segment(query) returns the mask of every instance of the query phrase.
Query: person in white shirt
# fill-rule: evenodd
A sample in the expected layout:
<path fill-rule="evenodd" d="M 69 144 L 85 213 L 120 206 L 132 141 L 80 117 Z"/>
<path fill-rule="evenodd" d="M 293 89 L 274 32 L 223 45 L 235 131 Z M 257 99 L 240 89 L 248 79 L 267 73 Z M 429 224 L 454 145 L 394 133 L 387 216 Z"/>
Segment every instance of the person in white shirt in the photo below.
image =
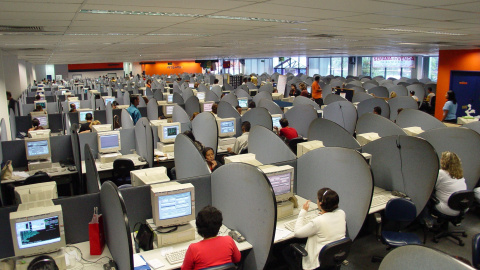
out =
<path fill-rule="evenodd" d="M 242 135 L 236 138 L 236 140 L 234 144 L 233 149 L 231 147 L 227 148 L 227 151 L 231 154 L 238 154 L 244 149 L 248 148 L 248 139 L 249 133 L 251 126 L 250 122 L 246 121 L 242 123 Z"/>
<path fill-rule="evenodd" d="M 410 95 L 414 100 L 418 102 L 419 100 L 417 96 L 415 96 L 415 91 L 410 91 Z"/>
<path fill-rule="evenodd" d="M 320 266 L 319 259 L 319 254 L 324 246 L 332 242 L 345 238 L 346 232 L 346 216 L 344 210 L 338 209 L 339 199 L 338 194 L 333 190 L 329 188 L 323 188 L 317 191 L 317 206 L 320 211 L 318 216 L 313 219 L 309 222 L 305 223 L 304 219 L 309 209 L 309 200 L 304 204 L 300 212 L 296 222 L 294 231 L 295 237 L 300 238 L 308 237 L 305 248 L 308 253 L 308 256 L 302 258 L 302 265 L 303 269 L 315 269 Z"/>
<path fill-rule="evenodd" d="M 461 161 L 457 155 L 452 152 L 447 151 L 442 153 L 440 164 L 441 169 L 440 169 L 435 187 L 435 196 L 440 202 L 433 207 L 439 212 L 449 216 L 457 216 L 459 212 L 452 209 L 448 206 L 448 200 L 453 193 L 459 191 L 466 190 L 467 188 L 463 175 L 463 171 Z"/>

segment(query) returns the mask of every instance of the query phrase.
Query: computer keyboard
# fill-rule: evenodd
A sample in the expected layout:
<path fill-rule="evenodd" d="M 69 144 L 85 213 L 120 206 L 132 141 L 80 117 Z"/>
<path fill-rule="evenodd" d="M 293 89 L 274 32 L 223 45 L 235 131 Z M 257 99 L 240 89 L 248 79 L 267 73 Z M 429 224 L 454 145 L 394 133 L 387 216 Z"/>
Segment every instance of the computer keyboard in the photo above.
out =
<path fill-rule="evenodd" d="M 389 194 L 384 194 L 386 195 L 377 195 L 373 196 L 370 208 L 381 206 L 379 205 L 385 204 L 393 197 Z"/>
<path fill-rule="evenodd" d="M 297 219 L 294 219 L 294 220 L 284 223 L 284 227 L 289 230 L 293 232 L 294 230 Z M 308 215 L 304 217 L 305 224 L 309 222 L 318 215 L 315 215 L 311 214 L 313 215 Z"/>
<path fill-rule="evenodd" d="M 169 253 L 165 254 L 165 256 L 168 262 L 172 265 L 183 262 L 187 249 L 181 249 L 183 250 L 179 250 Z"/>

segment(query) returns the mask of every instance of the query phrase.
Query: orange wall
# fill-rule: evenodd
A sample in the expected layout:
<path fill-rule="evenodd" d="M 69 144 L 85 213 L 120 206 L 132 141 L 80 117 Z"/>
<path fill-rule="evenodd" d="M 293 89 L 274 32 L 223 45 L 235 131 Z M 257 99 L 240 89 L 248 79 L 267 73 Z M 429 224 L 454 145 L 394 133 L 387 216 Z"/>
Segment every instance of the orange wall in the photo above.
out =
<path fill-rule="evenodd" d="M 196 63 L 193 61 L 161 61 L 154 64 L 146 64 L 142 65 L 142 70 L 145 70 L 146 75 L 151 75 L 158 74 L 156 75 L 167 74 L 193 73 L 201 73 L 202 69 L 200 63 Z M 172 65 L 168 65 L 168 63 L 172 63 Z"/>
<path fill-rule="evenodd" d="M 451 71 L 480 71 L 480 48 L 475 50 L 441 50 L 439 53 L 439 62 L 437 86 L 436 95 L 437 96 L 436 100 L 435 117 L 439 119 L 442 119 L 443 112 L 442 109 L 446 101 L 445 94 L 449 90 L 450 86 L 450 77 Z"/>

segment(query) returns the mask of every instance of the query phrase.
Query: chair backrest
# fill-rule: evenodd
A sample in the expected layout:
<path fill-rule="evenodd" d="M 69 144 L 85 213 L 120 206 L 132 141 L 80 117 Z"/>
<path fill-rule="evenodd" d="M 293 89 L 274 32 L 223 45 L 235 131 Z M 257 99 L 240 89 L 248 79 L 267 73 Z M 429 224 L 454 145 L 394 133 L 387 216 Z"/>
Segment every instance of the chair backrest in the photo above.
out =
<path fill-rule="evenodd" d="M 480 269 L 480 233 L 478 234 L 476 234 L 472 239 L 472 264 L 476 269 Z"/>
<path fill-rule="evenodd" d="M 415 205 L 412 201 L 402 198 L 396 198 L 390 200 L 387 204 L 385 210 L 385 215 L 388 220 L 400 222 L 409 222 L 413 221 L 416 217 L 416 209 Z"/>
<path fill-rule="evenodd" d="M 52 181 L 50 176 L 47 173 L 43 172 L 38 172 L 33 175 L 28 177 L 24 182 L 24 185 L 27 185 L 41 183 L 48 182 Z"/>
<path fill-rule="evenodd" d="M 302 137 L 296 137 L 298 138 L 294 138 L 289 141 L 288 144 L 290 148 L 295 155 L 297 154 L 297 145 L 300 143 L 308 141 Z"/>
<path fill-rule="evenodd" d="M 463 212 L 464 211 L 470 207 L 473 203 L 475 199 L 474 197 L 474 193 L 475 192 L 466 190 L 464 191 L 459 191 L 455 192 L 449 197 L 448 201 L 448 205 L 451 209 Z"/>
<path fill-rule="evenodd" d="M 322 268 L 334 268 L 340 266 L 342 262 L 346 259 L 349 253 L 352 242 L 353 241 L 347 237 L 340 240 L 332 242 L 328 244 L 323 247 L 319 254 L 319 261 Z"/>
<path fill-rule="evenodd" d="M 226 264 L 221 265 L 217 266 L 214 266 L 206 268 L 202 268 L 201 270 L 234 270 L 238 268 L 232 263 L 228 263 Z"/>
<path fill-rule="evenodd" d="M 124 179 L 130 176 L 130 171 L 131 171 L 135 169 L 133 161 L 129 159 L 120 158 L 113 161 L 113 179 L 123 178 Z"/>

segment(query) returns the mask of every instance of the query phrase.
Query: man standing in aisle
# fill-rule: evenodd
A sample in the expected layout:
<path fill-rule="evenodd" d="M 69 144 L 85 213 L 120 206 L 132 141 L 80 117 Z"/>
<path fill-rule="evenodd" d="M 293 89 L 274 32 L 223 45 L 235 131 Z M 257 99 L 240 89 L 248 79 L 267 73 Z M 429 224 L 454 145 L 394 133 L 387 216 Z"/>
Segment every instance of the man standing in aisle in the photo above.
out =
<path fill-rule="evenodd" d="M 141 117 L 140 111 L 136 108 L 139 104 L 139 96 L 131 96 L 130 99 L 131 104 L 129 108 L 127 108 L 127 112 L 131 115 L 134 125 L 136 124 L 136 123 Z"/>
<path fill-rule="evenodd" d="M 312 97 L 316 103 L 320 106 L 322 106 L 323 105 L 322 90 L 319 84 L 320 76 L 316 76 L 314 81 L 311 87 Z"/>

